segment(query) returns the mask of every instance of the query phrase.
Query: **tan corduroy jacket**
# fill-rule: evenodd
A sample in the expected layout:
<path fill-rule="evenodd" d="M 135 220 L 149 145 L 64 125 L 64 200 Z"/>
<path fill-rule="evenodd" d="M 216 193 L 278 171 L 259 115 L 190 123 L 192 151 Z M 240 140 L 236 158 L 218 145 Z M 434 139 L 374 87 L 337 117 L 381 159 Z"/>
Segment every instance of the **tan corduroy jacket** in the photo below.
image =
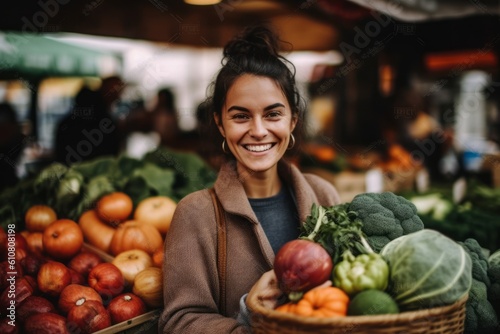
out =
<path fill-rule="evenodd" d="M 182 334 L 212 333 L 216 334 L 235 333 L 248 333 L 248 329 L 235 320 L 239 310 L 239 299 L 247 293 L 264 272 L 272 269 L 275 255 L 249 203 L 242 184 L 244 180 L 239 179 L 233 162 L 227 162 L 221 168 L 214 187 L 226 215 L 227 231 L 226 314 L 220 316 L 218 307 L 220 291 L 219 292 L 217 265 L 217 236 L 215 212 L 208 190 L 201 190 L 188 195 L 179 202 L 165 241 L 165 257 L 163 269 L 164 281 L 164 309 L 159 320 L 159 331 L 165 333 Z M 300 222 L 303 222 L 309 214 L 313 203 L 327 206 L 338 204 L 340 200 L 337 191 L 329 182 L 315 175 L 301 173 L 296 167 L 281 160 L 278 167 L 279 174 L 287 186 L 291 187 L 297 205 Z"/>

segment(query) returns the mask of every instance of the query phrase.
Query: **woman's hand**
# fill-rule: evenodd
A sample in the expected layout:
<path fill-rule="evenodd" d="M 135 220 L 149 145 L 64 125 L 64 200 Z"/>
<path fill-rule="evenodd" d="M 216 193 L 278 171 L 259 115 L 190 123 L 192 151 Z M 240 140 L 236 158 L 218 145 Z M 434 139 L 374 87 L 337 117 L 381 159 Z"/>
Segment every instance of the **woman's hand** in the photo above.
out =
<path fill-rule="evenodd" d="M 260 301 L 265 308 L 273 309 L 278 305 L 283 303 L 286 296 L 283 293 L 279 288 L 278 281 L 276 276 L 274 270 L 270 270 L 262 275 L 260 279 L 255 283 L 248 294 L 247 299 L 256 299 Z M 332 280 L 327 280 L 323 284 L 313 289 L 324 287 L 328 287 L 332 285 Z"/>
<path fill-rule="evenodd" d="M 270 270 L 262 275 L 259 280 L 255 283 L 248 294 L 247 299 L 256 299 L 262 302 L 263 306 L 267 308 L 273 309 L 277 306 L 279 298 L 284 297 L 283 292 L 279 289 L 277 277 L 276 276 L 274 270 Z"/>
<path fill-rule="evenodd" d="M 259 280 L 255 283 L 248 294 L 247 298 L 254 299 L 261 301 L 264 307 L 273 309 L 280 303 L 280 299 L 284 299 L 286 297 L 283 293 L 279 288 L 278 280 L 275 274 L 274 270 L 270 270 L 262 275 Z M 332 282 L 328 280 L 316 288 L 331 286 Z M 281 300 L 282 303 L 285 300 Z"/>

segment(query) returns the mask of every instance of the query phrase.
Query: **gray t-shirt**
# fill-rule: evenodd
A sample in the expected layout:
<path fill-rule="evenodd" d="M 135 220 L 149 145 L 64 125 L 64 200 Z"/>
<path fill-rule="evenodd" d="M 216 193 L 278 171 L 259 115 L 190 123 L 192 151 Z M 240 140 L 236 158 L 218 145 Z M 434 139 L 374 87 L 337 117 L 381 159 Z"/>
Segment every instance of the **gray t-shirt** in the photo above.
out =
<path fill-rule="evenodd" d="M 281 190 L 277 195 L 267 198 L 259 198 L 255 199 L 249 198 L 249 202 L 259 221 L 270 243 L 275 254 L 287 242 L 298 238 L 300 231 L 300 227 L 297 210 L 295 203 L 290 192 L 286 186 L 282 186 Z"/>

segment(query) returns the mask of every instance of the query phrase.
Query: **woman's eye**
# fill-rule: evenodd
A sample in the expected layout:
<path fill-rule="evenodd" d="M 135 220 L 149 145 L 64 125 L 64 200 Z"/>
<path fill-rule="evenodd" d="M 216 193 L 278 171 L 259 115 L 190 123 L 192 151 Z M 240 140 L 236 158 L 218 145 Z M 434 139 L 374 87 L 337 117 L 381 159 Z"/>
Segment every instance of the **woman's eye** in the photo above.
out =
<path fill-rule="evenodd" d="M 248 119 L 249 117 L 248 115 L 244 114 L 235 114 L 234 116 L 233 114 L 233 119 L 241 120 Z"/>
<path fill-rule="evenodd" d="M 276 118 L 280 116 L 282 114 L 278 111 L 272 111 L 268 113 L 267 116 L 269 118 Z"/>

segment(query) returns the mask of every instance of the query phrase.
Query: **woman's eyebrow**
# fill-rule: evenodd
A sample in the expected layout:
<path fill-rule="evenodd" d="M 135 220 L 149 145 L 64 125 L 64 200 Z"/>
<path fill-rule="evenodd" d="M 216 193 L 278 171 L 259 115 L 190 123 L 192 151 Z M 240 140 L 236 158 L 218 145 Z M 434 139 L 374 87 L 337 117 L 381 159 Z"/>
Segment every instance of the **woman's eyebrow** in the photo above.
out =
<path fill-rule="evenodd" d="M 243 111 L 247 112 L 250 110 L 246 108 L 241 106 L 234 105 L 229 108 L 228 111 L 229 112 L 233 110 Z M 281 103 L 275 103 L 273 104 L 268 106 L 264 108 L 264 111 L 266 111 L 274 109 L 278 107 L 286 107 Z"/>
<path fill-rule="evenodd" d="M 250 111 L 246 108 L 239 106 L 238 106 L 234 105 L 236 106 L 232 106 L 228 109 L 228 113 L 229 112 L 233 110 L 242 111 L 248 112 Z"/>
<path fill-rule="evenodd" d="M 286 107 L 281 103 L 275 103 L 271 105 L 264 108 L 264 111 L 266 111 L 274 109 L 278 107 L 284 107 L 282 108 Z"/>

